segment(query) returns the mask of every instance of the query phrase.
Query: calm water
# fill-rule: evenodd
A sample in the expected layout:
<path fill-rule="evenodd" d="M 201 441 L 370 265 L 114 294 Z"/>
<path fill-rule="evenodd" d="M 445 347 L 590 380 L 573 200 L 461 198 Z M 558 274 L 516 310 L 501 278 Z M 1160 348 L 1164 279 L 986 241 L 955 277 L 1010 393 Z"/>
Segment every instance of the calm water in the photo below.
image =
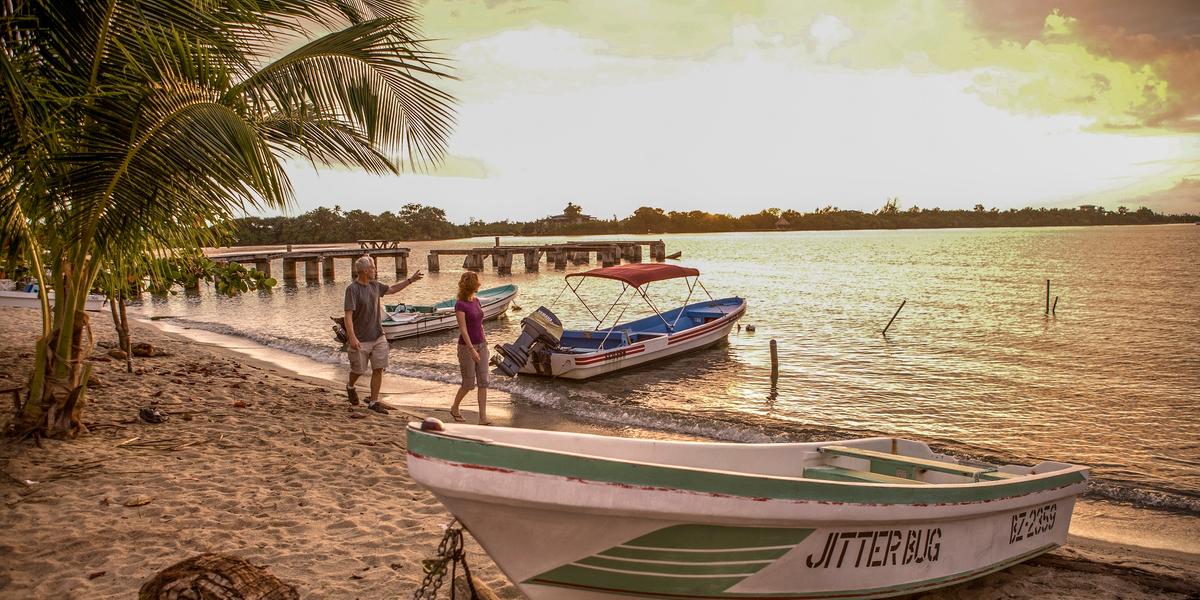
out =
<path fill-rule="evenodd" d="M 764 233 L 663 236 L 668 252 L 683 251 L 683 264 L 700 268 L 708 290 L 716 297 L 743 295 L 750 305 L 742 327 L 725 343 L 684 358 L 589 382 L 496 378 L 495 386 L 512 393 L 515 402 L 554 408 L 584 419 L 640 425 L 682 434 L 746 441 L 810 440 L 878 433 L 922 438 L 950 451 L 982 459 L 1030 462 L 1046 458 L 1096 466 L 1093 495 L 1200 513 L 1200 226 L 1180 225 L 1134 227 Z M 328 316 L 339 314 L 350 268 L 340 260 L 337 283 L 293 286 L 227 300 L 208 293 L 145 302 L 143 314 L 180 316 L 182 324 L 238 335 L 327 362 L 345 362 L 332 340 Z M 484 271 L 484 286 L 517 283 L 519 312 L 484 327 L 491 343 L 510 342 L 518 335 L 520 317 L 541 305 L 551 306 L 563 288 L 563 273 L 543 264 L 541 273 L 525 274 L 518 257 L 511 277 Z M 391 371 L 422 378 L 457 382 L 454 332 L 393 343 Z M 438 301 L 453 296 L 462 260 L 443 256 L 443 269 L 399 295 L 404 302 Z M 595 325 L 569 291 L 551 307 L 571 327 Z M 687 292 L 679 281 L 654 283 L 649 291 L 660 307 L 678 305 Z M 593 307 L 615 298 L 620 284 L 592 279 L 580 291 Z M 424 268 L 426 248 L 492 245 L 491 238 L 412 245 L 411 266 Z M 770 339 L 778 340 L 781 366 L 777 384 L 771 384 L 769 354 Z M 1059 298 L 1055 318 L 1044 318 L 1045 279 Z M 908 302 L 885 338 L 879 333 L 903 299 Z M 636 298 L 622 320 L 649 314 Z M 381 280 L 393 281 L 391 259 L 380 259 Z M 504 238 L 505 244 L 542 243 L 548 238 Z M 569 266 L 567 273 L 595 266 Z"/>

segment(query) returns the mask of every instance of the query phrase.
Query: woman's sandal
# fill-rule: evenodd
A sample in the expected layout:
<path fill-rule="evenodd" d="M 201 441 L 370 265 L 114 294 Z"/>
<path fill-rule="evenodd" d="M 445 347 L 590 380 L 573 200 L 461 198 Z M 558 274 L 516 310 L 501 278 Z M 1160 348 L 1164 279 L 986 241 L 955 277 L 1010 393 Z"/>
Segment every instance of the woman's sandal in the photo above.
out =
<path fill-rule="evenodd" d="M 485 426 L 490 426 L 494 424 L 494 422 L 490 420 L 486 421 L 481 421 L 478 425 Z"/>
<path fill-rule="evenodd" d="M 466 420 L 464 416 L 460 413 L 455 413 L 454 411 L 450 411 L 452 418 L 457 422 L 465 422 Z"/>

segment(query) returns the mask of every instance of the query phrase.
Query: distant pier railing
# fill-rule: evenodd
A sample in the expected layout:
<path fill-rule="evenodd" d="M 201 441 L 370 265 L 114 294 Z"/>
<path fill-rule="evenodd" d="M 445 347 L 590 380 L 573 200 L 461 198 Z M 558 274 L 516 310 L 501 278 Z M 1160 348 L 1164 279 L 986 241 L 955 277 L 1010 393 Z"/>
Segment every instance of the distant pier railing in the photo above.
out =
<path fill-rule="evenodd" d="M 502 273 L 511 273 L 514 257 L 521 255 L 526 272 L 538 271 L 542 256 L 557 269 L 564 269 L 569 261 L 574 264 L 589 264 L 593 253 L 601 266 L 614 266 L 622 261 L 639 262 L 643 261 L 643 245 L 649 248 L 650 260 L 662 262 L 666 259 L 665 243 L 661 240 L 646 241 L 634 240 L 615 241 L 603 240 L 590 242 L 575 242 L 534 245 L 499 245 L 488 247 L 442 249 L 430 249 L 427 258 L 427 267 L 430 272 L 440 271 L 440 256 L 464 256 L 463 268 L 470 270 L 483 270 L 485 258 L 491 257 L 492 265 Z"/>

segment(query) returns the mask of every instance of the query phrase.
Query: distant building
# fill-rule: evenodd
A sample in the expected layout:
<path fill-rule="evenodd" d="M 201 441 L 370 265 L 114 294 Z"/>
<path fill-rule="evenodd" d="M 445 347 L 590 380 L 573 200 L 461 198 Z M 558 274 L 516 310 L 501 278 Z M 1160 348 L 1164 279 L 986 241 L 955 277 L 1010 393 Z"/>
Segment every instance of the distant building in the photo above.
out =
<path fill-rule="evenodd" d="M 573 216 L 569 216 L 565 214 L 561 214 L 548 217 L 542 220 L 555 224 L 576 224 L 598 220 L 594 217 L 586 214 L 581 214 Z"/>
<path fill-rule="evenodd" d="M 774 225 L 778 229 L 785 229 L 791 225 L 788 220 L 781 216 Z"/>

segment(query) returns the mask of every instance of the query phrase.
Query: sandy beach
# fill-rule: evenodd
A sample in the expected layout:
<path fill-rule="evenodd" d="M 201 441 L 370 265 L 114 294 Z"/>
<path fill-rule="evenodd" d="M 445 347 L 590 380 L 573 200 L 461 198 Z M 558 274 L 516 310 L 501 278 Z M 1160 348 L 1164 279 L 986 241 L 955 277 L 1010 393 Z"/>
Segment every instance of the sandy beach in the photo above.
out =
<path fill-rule="evenodd" d="M 399 408 L 387 417 L 348 405 L 336 383 L 312 375 L 287 371 L 236 350 L 203 344 L 138 323 L 133 338 L 167 352 L 166 356 L 133 359 L 135 372 L 127 375 L 123 361 L 109 360 L 101 347 L 93 355 L 95 374 L 84 419 L 91 433 L 73 441 L 43 441 L 43 447 L 9 441 L 0 442 L 0 598 L 129 598 L 162 568 L 205 551 L 239 555 L 296 587 L 303 598 L 410 598 L 423 576 L 421 560 L 432 557 L 450 516 L 433 496 L 409 479 L 405 465 L 404 425 L 453 392 L 453 385 L 412 380 L 412 392 L 389 395 L 388 402 Z M 922 596 L 930 599 L 1007 598 L 1200 598 L 1200 556 L 1073 536 L 1068 546 L 1030 562 L 963 585 Z M 0 347 L 0 380 L 26 382 L 39 321 L 34 310 L 0 308 L 0 336 L 10 342 Z M 473 540 L 468 541 L 471 570 L 503 598 L 522 597 Z M 92 325 L 97 341 L 116 343 L 108 314 L 93 314 Z M 138 408 L 154 404 L 171 415 L 165 423 L 150 424 L 137 420 Z M 574 429 L 570 423 L 548 425 Z"/>

